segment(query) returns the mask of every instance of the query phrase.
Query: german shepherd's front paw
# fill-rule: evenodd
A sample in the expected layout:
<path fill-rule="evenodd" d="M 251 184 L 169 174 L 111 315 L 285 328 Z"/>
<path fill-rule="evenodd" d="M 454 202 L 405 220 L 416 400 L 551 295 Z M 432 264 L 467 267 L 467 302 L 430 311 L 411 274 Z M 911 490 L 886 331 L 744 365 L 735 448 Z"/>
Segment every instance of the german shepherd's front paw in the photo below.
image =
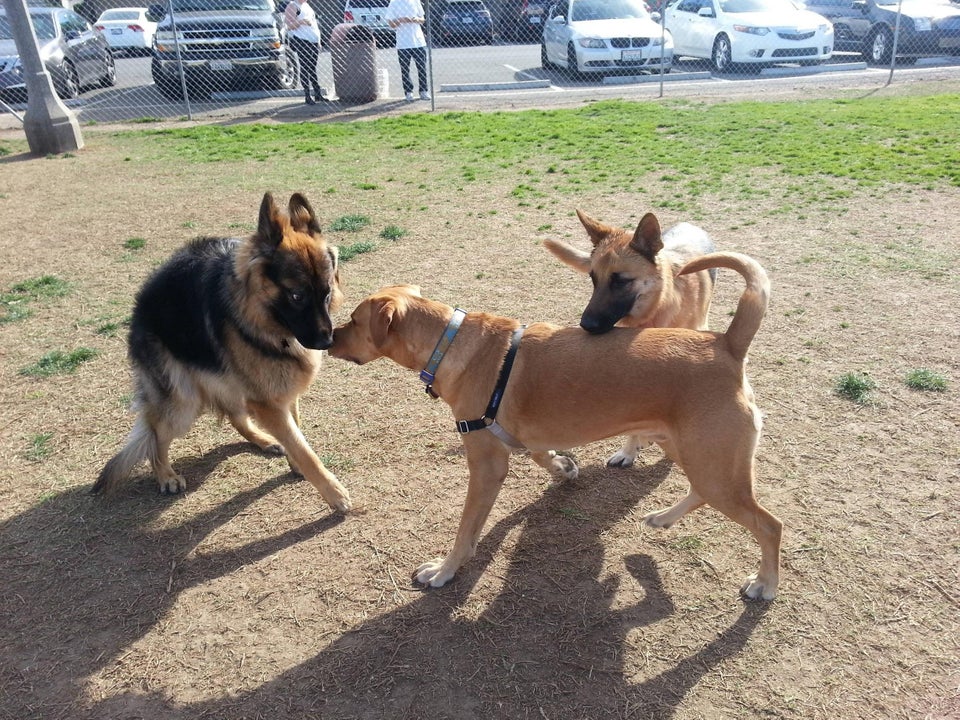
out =
<path fill-rule="evenodd" d="M 413 578 L 415 582 L 423 586 L 434 587 L 436 588 L 441 587 L 451 580 L 456 572 L 445 569 L 445 564 L 443 558 L 437 558 L 421 565 L 414 573 Z"/>
<path fill-rule="evenodd" d="M 625 453 L 622 449 L 611 456 L 606 462 L 607 467 L 628 468 L 634 464 L 636 458 L 636 454 Z"/>
<path fill-rule="evenodd" d="M 741 593 L 747 598 L 751 600 L 763 600 L 767 601 L 772 600 L 776 597 L 777 591 L 777 582 L 766 581 L 759 577 L 758 574 L 753 574 L 747 578 L 741 588 Z"/>

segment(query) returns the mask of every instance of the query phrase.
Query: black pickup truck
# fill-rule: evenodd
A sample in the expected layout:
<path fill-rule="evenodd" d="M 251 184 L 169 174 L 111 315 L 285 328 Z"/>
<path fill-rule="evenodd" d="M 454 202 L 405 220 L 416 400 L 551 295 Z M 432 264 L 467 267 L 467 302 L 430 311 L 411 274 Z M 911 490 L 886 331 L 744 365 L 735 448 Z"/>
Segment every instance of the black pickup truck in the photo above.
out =
<path fill-rule="evenodd" d="M 148 17 L 158 23 L 152 54 L 151 70 L 153 79 L 160 92 L 169 99 L 182 99 L 184 84 L 190 97 L 207 99 L 213 92 L 231 89 L 261 88 L 271 90 L 287 90 L 296 88 L 299 80 L 299 67 L 296 56 L 287 45 L 282 16 L 272 0 L 170 0 L 166 3 L 148 6 Z"/>

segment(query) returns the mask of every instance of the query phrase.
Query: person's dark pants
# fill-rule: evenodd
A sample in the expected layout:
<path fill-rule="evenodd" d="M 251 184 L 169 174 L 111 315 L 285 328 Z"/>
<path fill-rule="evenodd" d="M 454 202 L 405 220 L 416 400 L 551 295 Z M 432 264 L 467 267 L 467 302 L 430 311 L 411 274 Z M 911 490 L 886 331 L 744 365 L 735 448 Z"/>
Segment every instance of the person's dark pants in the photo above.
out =
<path fill-rule="evenodd" d="M 418 47 L 420 48 L 397 49 L 404 93 L 409 93 L 413 91 L 413 84 L 410 72 L 410 65 L 411 61 L 415 62 L 417 68 L 418 78 L 418 87 L 420 92 L 425 92 L 428 90 L 427 85 L 427 76 L 426 47 Z"/>
<path fill-rule="evenodd" d="M 291 46 L 299 58 L 301 84 L 305 92 L 309 92 L 311 84 L 318 99 L 321 94 L 321 89 L 318 77 L 317 70 L 319 55 L 319 44 L 308 41 L 301 38 L 290 36 Z"/>

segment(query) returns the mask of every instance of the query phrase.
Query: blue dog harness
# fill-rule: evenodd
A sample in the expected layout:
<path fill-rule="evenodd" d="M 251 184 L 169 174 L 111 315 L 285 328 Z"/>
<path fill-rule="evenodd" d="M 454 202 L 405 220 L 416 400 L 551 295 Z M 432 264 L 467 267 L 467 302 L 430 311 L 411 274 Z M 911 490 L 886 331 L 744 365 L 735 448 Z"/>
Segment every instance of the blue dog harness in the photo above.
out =
<path fill-rule="evenodd" d="M 487 429 L 504 444 L 516 448 L 524 447 L 495 420 L 520 343 L 525 327 L 520 325 L 512 334 L 509 348 L 500 370 L 496 385 L 486 409 L 480 418 L 473 420 L 456 420 L 456 431 L 462 435 L 477 430 Z M 438 366 L 455 338 L 467 311 L 457 308 L 437 344 L 426 366 L 420 373 L 420 378 L 426 385 L 425 392 L 435 399 L 439 397 L 432 386 Z"/>

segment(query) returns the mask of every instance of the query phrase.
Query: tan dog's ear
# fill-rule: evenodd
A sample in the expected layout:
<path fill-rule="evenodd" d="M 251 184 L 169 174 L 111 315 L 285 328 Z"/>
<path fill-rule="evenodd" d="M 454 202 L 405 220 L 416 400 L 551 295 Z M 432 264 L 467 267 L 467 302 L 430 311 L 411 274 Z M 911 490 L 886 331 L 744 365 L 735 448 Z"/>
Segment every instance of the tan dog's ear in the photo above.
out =
<path fill-rule="evenodd" d="M 393 300 L 388 299 L 384 300 L 374 301 L 370 316 L 370 329 L 372 341 L 375 347 L 380 348 L 386 341 L 390 327 L 396 312 L 396 305 Z"/>
<path fill-rule="evenodd" d="M 651 213 L 646 213 L 641 219 L 630 245 L 636 252 L 651 262 L 655 262 L 656 255 L 663 247 L 660 224 L 656 216 Z"/>
<path fill-rule="evenodd" d="M 563 263 L 584 274 L 589 274 L 591 267 L 591 255 L 587 252 L 566 244 L 561 241 L 547 238 L 543 241 L 544 247 Z"/>
<path fill-rule="evenodd" d="M 577 208 L 576 212 L 590 239 L 594 246 L 596 246 L 612 233 L 615 229 L 605 224 L 595 220 Z"/>

